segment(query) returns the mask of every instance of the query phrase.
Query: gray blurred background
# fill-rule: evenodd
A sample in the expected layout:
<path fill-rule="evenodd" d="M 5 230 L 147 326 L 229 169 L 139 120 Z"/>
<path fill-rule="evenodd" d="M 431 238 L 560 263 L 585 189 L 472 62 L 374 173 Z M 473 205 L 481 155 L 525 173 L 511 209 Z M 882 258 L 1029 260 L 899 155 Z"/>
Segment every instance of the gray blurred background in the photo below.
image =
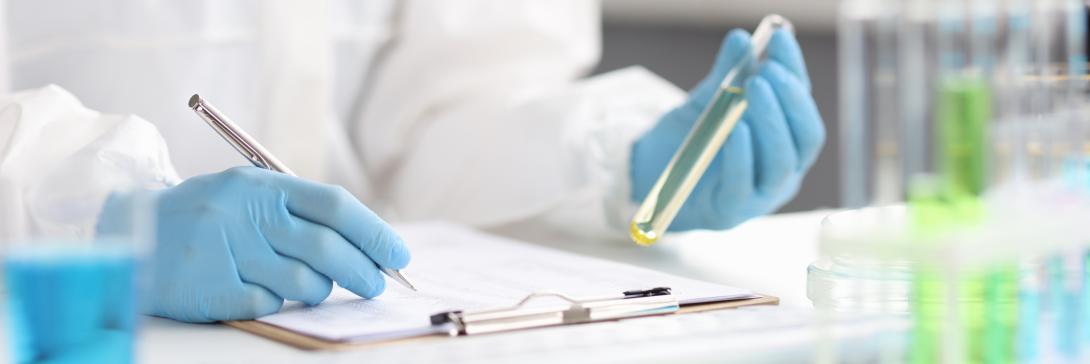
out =
<path fill-rule="evenodd" d="M 636 64 L 642 65 L 684 89 L 690 89 L 706 74 L 727 31 L 740 27 L 751 31 L 767 13 L 778 13 L 790 19 L 796 25 L 798 38 L 806 59 L 813 86 L 813 94 L 825 122 L 828 138 L 819 158 L 807 177 L 797 197 L 780 211 L 795 211 L 838 206 L 840 202 L 838 150 L 838 100 L 835 23 L 838 0 L 769 0 L 755 1 L 731 0 L 604 0 L 603 57 L 595 73 L 605 72 Z"/>

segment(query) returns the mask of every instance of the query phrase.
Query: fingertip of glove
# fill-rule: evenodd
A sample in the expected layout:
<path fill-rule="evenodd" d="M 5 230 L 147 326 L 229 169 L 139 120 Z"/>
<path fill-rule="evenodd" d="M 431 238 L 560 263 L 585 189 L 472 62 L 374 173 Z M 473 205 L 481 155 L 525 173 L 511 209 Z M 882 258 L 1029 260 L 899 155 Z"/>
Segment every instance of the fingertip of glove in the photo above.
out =
<path fill-rule="evenodd" d="M 798 43 L 796 37 L 790 32 L 784 29 L 779 29 L 774 32 L 770 41 L 770 45 L 771 49 L 784 50 L 790 50 L 798 47 Z"/>
<path fill-rule="evenodd" d="M 365 287 L 359 292 L 357 292 L 361 297 L 369 299 L 377 297 L 381 295 L 385 291 L 386 285 L 386 280 L 382 275 L 378 275 L 376 279 L 372 281 Z"/>
<path fill-rule="evenodd" d="M 809 89 L 810 85 L 810 81 L 806 70 L 801 47 L 793 34 L 782 29 L 775 32 L 769 42 L 767 50 L 770 58 L 783 63 L 784 71 L 795 75 L 803 85 Z"/>
<path fill-rule="evenodd" d="M 258 287 L 254 287 L 254 289 L 249 290 L 250 295 L 249 312 L 241 313 L 245 316 L 252 316 L 250 318 L 254 318 L 263 316 L 278 312 L 283 306 L 284 300 L 266 289 Z"/>
<path fill-rule="evenodd" d="M 265 302 L 255 310 L 256 316 L 254 318 L 268 315 L 279 312 L 283 305 L 284 301 L 281 299 L 273 299 Z"/>
<path fill-rule="evenodd" d="M 726 58 L 723 56 L 733 55 L 735 56 L 745 51 L 750 45 L 750 34 L 746 31 L 742 29 L 732 29 L 724 39 L 721 46 L 722 52 L 719 58 Z"/>
<path fill-rule="evenodd" d="M 768 44 L 768 53 L 794 61 L 799 61 L 801 64 L 801 56 L 802 58 L 801 48 L 793 34 L 782 29 L 774 32 Z"/>
<path fill-rule="evenodd" d="M 333 285 L 331 280 L 322 280 L 324 281 L 312 285 L 309 287 L 311 291 L 303 300 L 304 303 L 310 306 L 314 306 L 319 304 L 322 302 L 331 294 Z"/>
<path fill-rule="evenodd" d="M 724 41 L 724 45 L 739 44 L 743 44 L 748 43 L 750 36 L 750 32 L 740 28 L 736 28 L 729 31 Z"/>
<path fill-rule="evenodd" d="M 411 254 L 403 239 L 396 232 L 391 229 L 386 236 L 387 241 L 384 243 L 388 245 L 388 257 L 382 266 L 385 267 L 395 269 L 401 269 L 407 266 L 411 258 Z"/>
<path fill-rule="evenodd" d="M 391 249 L 388 268 L 397 269 L 402 269 L 406 267 L 409 263 L 411 259 L 411 255 L 408 249 L 402 243 L 398 244 L 397 248 Z"/>

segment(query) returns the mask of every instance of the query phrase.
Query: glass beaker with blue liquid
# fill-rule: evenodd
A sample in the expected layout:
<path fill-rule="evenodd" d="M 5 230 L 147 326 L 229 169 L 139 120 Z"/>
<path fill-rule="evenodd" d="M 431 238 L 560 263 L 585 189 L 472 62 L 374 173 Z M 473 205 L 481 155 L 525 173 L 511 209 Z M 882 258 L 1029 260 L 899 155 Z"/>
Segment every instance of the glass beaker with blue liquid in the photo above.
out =
<path fill-rule="evenodd" d="M 153 247 L 154 202 L 149 195 L 114 191 L 89 220 L 77 212 L 85 206 L 28 204 L 35 217 L 17 238 L 9 237 L 3 256 L 9 360 L 16 363 L 132 363 L 134 359 L 139 318 L 138 281 L 142 258 L 147 250 Z"/>

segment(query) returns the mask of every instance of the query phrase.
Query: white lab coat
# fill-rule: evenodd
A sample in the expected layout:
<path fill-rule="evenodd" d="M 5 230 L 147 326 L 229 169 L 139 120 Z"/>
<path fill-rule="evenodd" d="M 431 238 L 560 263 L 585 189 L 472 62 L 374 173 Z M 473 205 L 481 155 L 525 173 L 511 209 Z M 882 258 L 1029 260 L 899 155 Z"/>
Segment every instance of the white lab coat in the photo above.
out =
<path fill-rule="evenodd" d="M 0 18 L 6 51 L 0 55 L 0 78 L 12 90 L 44 88 L 1 100 L 0 111 L 25 108 L 27 103 L 52 104 L 87 114 L 83 118 L 39 112 L 0 119 L 0 211 L 41 227 L 28 196 L 32 186 L 51 186 L 44 178 L 80 155 L 104 158 L 93 150 L 107 146 L 86 130 L 110 136 L 113 144 L 137 143 L 139 147 L 116 148 L 115 157 L 145 162 L 127 164 L 137 170 L 111 174 L 138 178 L 141 185 L 177 183 L 174 165 L 183 178 L 247 163 L 185 107 L 188 96 L 198 92 L 231 117 L 286 164 L 304 177 L 343 185 L 389 220 L 443 219 L 483 227 L 529 222 L 622 238 L 633 204 L 629 199 L 628 157 L 631 143 L 664 112 L 681 101 L 685 93 L 639 67 L 583 79 L 600 57 L 600 4 L 586 0 L 440 0 L 429 1 L 249 0 L 159 1 L 153 0 L 8 0 Z M 69 218 L 61 228 L 84 233 L 93 223 L 93 215 L 84 220 Z M 145 121 L 155 124 L 163 139 L 149 127 L 125 134 L 110 130 Z M 101 201 L 110 182 L 86 188 L 89 201 Z M 12 144 L 43 151 L 60 145 L 55 153 L 11 153 Z M 37 128 L 50 123 L 47 133 L 19 133 L 12 130 Z M 87 108 L 142 117 L 115 118 Z M 93 211 L 96 203 L 90 202 L 82 210 Z M 89 169 L 106 163 L 83 163 Z"/>

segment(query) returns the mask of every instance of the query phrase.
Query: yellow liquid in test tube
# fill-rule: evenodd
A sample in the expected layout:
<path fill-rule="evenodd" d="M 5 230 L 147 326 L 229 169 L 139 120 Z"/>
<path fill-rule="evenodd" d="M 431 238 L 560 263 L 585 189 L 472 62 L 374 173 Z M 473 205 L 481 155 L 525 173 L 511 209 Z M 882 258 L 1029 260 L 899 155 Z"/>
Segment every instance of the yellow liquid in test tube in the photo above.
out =
<path fill-rule="evenodd" d="M 765 17 L 755 31 L 751 39 L 752 57 L 745 57 L 728 72 L 712 100 L 698 119 L 691 131 L 644 200 L 631 221 L 630 232 L 633 241 L 641 245 L 651 245 L 661 238 L 747 108 L 747 103 L 743 87 L 745 83 L 757 70 L 760 61 L 764 59 L 767 44 L 777 29 L 793 30 L 791 23 L 783 17 L 774 14 Z"/>
<path fill-rule="evenodd" d="M 731 88 L 719 90 L 712 103 L 680 149 L 650 191 L 631 223 L 631 238 L 640 245 L 651 245 L 659 239 L 672 221 L 732 130 L 745 111 L 747 104 L 743 88 Z M 703 122 L 703 119 L 714 120 L 721 120 L 721 122 Z"/>

